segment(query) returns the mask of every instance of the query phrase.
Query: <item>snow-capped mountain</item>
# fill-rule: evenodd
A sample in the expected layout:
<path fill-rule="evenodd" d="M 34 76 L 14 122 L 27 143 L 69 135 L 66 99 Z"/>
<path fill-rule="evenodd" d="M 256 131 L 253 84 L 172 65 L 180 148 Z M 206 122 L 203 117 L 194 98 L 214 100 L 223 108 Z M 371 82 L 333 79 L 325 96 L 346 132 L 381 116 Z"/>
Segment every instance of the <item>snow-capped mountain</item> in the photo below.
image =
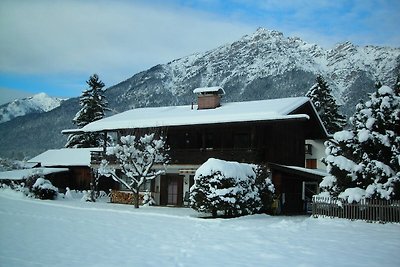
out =
<path fill-rule="evenodd" d="M 210 51 L 195 54 L 164 64 L 155 66 L 107 89 L 105 95 L 113 112 L 121 112 L 135 107 L 189 104 L 196 101 L 193 89 L 206 86 L 222 86 L 226 92 L 223 101 L 228 102 L 233 101 L 256 100 L 293 96 L 303 96 L 315 82 L 316 74 L 321 74 L 328 83 L 346 114 L 351 115 L 354 111 L 355 104 L 361 99 L 367 99 L 369 93 L 375 90 L 375 82 L 379 81 L 384 85 L 394 86 L 396 74 L 400 69 L 400 48 L 369 46 L 362 47 L 346 42 L 337 45 L 332 49 L 325 49 L 316 44 L 310 44 L 296 37 L 285 37 L 283 33 L 259 28 L 254 34 L 246 36 L 235 42 L 223 45 Z M 71 122 L 79 108 L 78 98 L 72 98 L 62 103 L 60 107 L 48 112 L 20 117 L 9 122 L 0 124 L 0 156 L 15 158 L 31 157 L 47 149 L 63 147 L 67 138 L 61 134 L 61 130 L 75 127 Z"/>
<path fill-rule="evenodd" d="M 50 97 L 44 93 L 40 93 L 27 98 L 18 99 L 8 103 L 0 106 L 0 123 L 2 123 L 11 120 L 16 117 L 23 116 L 27 114 L 34 113 L 38 113 L 47 112 L 59 106 L 63 100 L 58 98 Z"/>
<path fill-rule="evenodd" d="M 379 81 L 390 86 L 395 83 L 395 70 L 399 68 L 400 62 L 400 48 L 395 48 L 371 46 L 362 47 L 346 42 L 338 45 L 332 49 L 327 50 L 315 44 L 310 44 L 296 37 L 286 37 L 281 33 L 260 28 L 252 35 L 246 36 L 235 42 L 221 46 L 213 50 L 188 56 L 163 65 L 159 65 L 135 75 L 131 78 L 109 89 L 109 93 L 115 100 L 114 105 L 119 107 L 118 112 L 127 107 L 141 106 L 168 105 L 189 103 L 194 100 L 192 90 L 197 87 L 210 86 L 222 86 L 227 93 L 225 97 L 225 101 L 238 101 L 293 96 L 303 96 L 314 83 L 317 74 L 322 74 L 332 89 L 339 103 L 344 104 L 344 108 L 347 113 L 351 113 L 355 103 L 361 98 L 366 97 L 366 92 L 372 92 L 375 82 Z"/>

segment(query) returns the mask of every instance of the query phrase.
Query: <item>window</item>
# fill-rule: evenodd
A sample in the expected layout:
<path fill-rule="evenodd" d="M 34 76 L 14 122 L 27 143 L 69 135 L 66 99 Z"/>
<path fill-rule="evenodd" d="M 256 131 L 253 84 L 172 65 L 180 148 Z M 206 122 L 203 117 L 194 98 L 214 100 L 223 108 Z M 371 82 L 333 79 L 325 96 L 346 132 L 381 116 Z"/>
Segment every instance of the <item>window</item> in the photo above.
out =
<path fill-rule="evenodd" d="M 312 155 L 312 145 L 310 144 L 305 144 L 305 154 Z"/>
<path fill-rule="evenodd" d="M 317 167 L 317 160 L 315 159 L 306 159 L 306 168 L 311 169 L 316 169 Z"/>
<path fill-rule="evenodd" d="M 153 191 L 152 188 L 153 190 L 152 181 L 154 180 L 145 180 L 145 182 L 141 185 L 140 190 L 141 191 L 146 192 L 144 191 L 148 191 L 152 192 Z"/>

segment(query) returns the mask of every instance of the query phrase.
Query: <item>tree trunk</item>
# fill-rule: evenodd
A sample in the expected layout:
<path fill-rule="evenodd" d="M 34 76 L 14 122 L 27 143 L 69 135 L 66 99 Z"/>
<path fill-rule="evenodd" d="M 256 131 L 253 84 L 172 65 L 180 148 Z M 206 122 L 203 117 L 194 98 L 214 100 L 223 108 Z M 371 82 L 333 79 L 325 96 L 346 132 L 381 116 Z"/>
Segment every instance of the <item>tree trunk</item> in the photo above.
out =
<path fill-rule="evenodd" d="M 134 202 L 135 208 L 139 208 L 139 190 L 136 191 L 138 192 L 134 192 L 134 198 L 135 196 Z"/>

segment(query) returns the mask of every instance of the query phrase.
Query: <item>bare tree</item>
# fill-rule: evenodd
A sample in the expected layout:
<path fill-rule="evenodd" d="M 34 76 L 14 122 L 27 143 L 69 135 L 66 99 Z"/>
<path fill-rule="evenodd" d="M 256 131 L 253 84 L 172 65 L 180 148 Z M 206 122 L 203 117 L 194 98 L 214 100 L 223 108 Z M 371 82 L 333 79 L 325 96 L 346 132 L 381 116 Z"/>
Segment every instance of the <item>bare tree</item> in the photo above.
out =
<path fill-rule="evenodd" d="M 125 177 L 120 177 L 116 174 L 115 169 L 111 168 L 107 160 L 103 160 L 99 172 L 100 174 L 113 177 L 113 179 L 123 185 L 132 192 L 135 198 L 135 208 L 139 208 L 139 191 L 144 182 L 155 178 L 159 175 L 163 174 L 165 170 L 153 170 L 154 164 L 165 164 L 168 162 L 167 147 L 166 143 L 163 137 L 154 133 L 150 134 L 145 134 L 142 136 L 128 135 L 120 137 L 120 143 L 107 152 L 108 155 L 114 155 L 121 170 Z"/>

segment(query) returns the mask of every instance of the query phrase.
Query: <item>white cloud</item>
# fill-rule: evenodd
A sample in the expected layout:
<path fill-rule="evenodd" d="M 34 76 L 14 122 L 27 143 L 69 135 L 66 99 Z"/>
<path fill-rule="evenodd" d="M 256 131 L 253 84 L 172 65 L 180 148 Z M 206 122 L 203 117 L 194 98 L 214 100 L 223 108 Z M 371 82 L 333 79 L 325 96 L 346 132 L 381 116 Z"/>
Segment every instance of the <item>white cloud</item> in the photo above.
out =
<path fill-rule="evenodd" d="M 32 93 L 25 91 L 13 89 L 3 88 L 0 87 L 0 105 L 2 105 L 12 101 L 16 99 L 26 98 L 27 97 L 32 96 Z"/>
<path fill-rule="evenodd" d="M 206 51 L 235 40 L 246 34 L 250 34 L 260 27 L 282 31 L 287 36 L 297 36 L 308 42 L 316 43 L 328 48 L 339 42 L 348 40 L 360 45 L 370 44 L 399 46 L 400 37 L 398 33 L 399 17 L 397 13 L 400 5 L 394 0 L 349 1 L 345 0 L 300 0 L 296 1 L 282 0 L 200 0 L 196 1 L 164 0 L 141 1 L 115 0 L 111 1 L 101 0 L 34 0 L 1 0 L 0 5 L 0 74 L 23 77 L 34 76 L 33 82 L 27 86 L 35 86 L 41 91 L 42 86 L 51 87 L 55 90 L 65 89 L 80 91 L 85 80 L 93 73 L 98 73 L 103 81 L 109 86 L 128 78 L 139 71 L 197 52 Z"/>
<path fill-rule="evenodd" d="M 308 42 L 313 42 L 328 48 L 332 47 L 339 42 L 350 41 L 358 45 L 382 45 L 399 47 L 400 43 L 400 37 L 398 33 L 398 25 L 400 25 L 400 19 L 398 12 L 400 9 L 400 1 L 396 0 L 377 0 L 359 1 L 337 0 L 334 1 L 328 0 L 233 0 L 249 10 L 259 10 L 258 15 L 253 19 L 262 26 L 278 30 L 283 32 L 288 36 L 296 35 Z"/>
<path fill-rule="evenodd" d="M 4 37 L 0 43 L 0 71 L 4 72 L 37 74 L 46 73 L 63 73 L 98 72 L 114 76 L 117 81 L 146 68 L 197 52 L 204 51 L 234 40 L 247 33 L 253 32 L 256 28 L 220 19 L 209 14 L 188 9 L 156 5 L 156 6 L 130 1 L 12 1 L 2 2 L 0 10 L 0 35 Z"/>

